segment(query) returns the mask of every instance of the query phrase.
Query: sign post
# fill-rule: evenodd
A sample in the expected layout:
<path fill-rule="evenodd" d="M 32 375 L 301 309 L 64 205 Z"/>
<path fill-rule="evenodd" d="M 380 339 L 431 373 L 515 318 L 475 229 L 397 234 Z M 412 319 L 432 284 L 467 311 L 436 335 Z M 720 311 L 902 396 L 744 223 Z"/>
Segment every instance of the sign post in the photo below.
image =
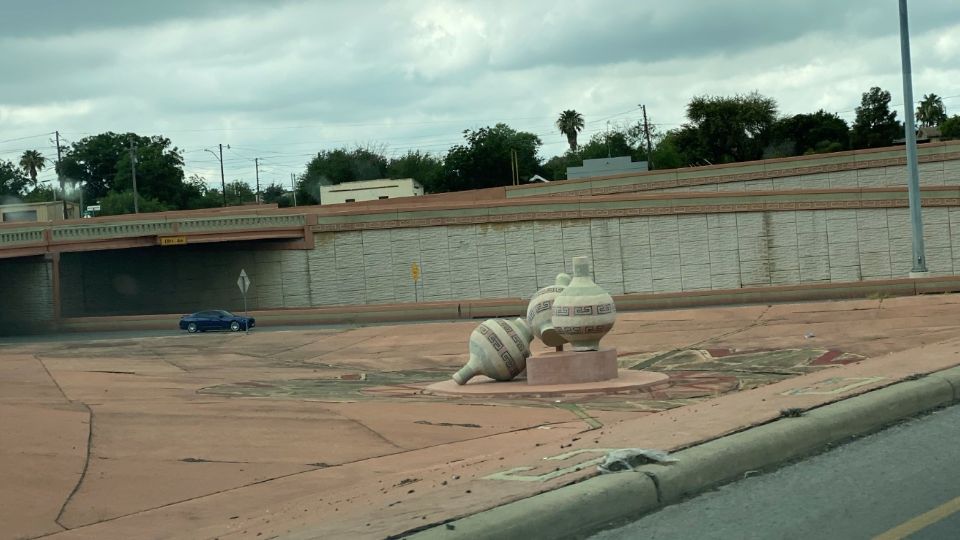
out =
<path fill-rule="evenodd" d="M 249 333 L 249 319 L 247 309 L 247 299 L 246 295 L 250 284 L 250 280 L 244 269 L 242 269 L 237 281 L 237 284 L 243 296 L 244 306 L 244 315 L 248 320 L 245 324 L 245 329 L 246 333 Z"/>
<path fill-rule="evenodd" d="M 419 266 L 415 261 L 411 265 L 411 274 L 413 281 L 414 288 L 415 294 L 415 303 L 418 302 L 417 283 L 421 275 L 421 271 Z"/>

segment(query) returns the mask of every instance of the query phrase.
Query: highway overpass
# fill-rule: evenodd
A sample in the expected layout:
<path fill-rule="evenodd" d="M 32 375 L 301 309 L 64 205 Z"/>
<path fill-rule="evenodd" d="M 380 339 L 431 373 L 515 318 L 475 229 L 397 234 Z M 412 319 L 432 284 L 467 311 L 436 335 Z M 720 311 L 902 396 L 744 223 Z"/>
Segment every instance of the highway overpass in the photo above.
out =
<path fill-rule="evenodd" d="M 616 295 L 718 292 L 768 287 L 857 283 L 906 277 L 912 262 L 903 147 L 631 174 L 364 203 L 279 209 L 264 206 L 121 216 L 70 221 L 0 224 L 0 330 L 9 333 L 54 328 L 63 317 L 183 313 L 215 307 L 238 310 L 244 303 L 234 282 L 242 267 L 252 278 L 248 307 L 259 310 L 398 304 L 427 301 L 525 298 L 568 268 L 572 256 L 583 254 L 593 257 L 595 280 Z M 960 141 L 920 145 L 919 153 L 928 265 L 933 276 L 960 276 L 960 212 Z M 416 262 L 423 275 L 415 284 L 409 270 Z"/>

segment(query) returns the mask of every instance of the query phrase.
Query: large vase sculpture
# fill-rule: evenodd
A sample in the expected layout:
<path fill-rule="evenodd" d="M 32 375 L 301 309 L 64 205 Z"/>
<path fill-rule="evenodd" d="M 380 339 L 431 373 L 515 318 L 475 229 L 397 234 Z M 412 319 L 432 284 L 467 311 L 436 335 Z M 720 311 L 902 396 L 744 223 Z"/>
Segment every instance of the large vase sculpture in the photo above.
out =
<path fill-rule="evenodd" d="M 570 283 L 554 300 L 552 311 L 552 322 L 557 333 L 571 344 L 574 351 L 598 351 L 600 339 L 612 329 L 616 316 L 616 310 L 611 296 L 590 278 L 590 263 L 587 256 L 573 257 L 574 275 Z"/>
<path fill-rule="evenodd" d="M 469 344 L 470 357 L 468 363 L 453 375 L 453 380 L 459 385 L 463 385 L 476 375 L 481 374 L 498 381 L 509 381 L 525 370 L 527 358 L 530 354 L 529 345 L 533 338 L 532 332 L 523 319 L 518 318 L 511 321 L 500 319 L 489 319 L 478 326 L 470 335 Z"/>
<path fill-rule="evenodd" d="M 567 341 L 555 330 L 552 320 L 552 309 L 555 298 L 570 284 L 571 278 L 567 273 L 557 274 L 554 284 L 540 289 L 533 296 L 528 305 L 526 322 L 536 338 L 540 339 L 546 346 L 561 347 Z"/>

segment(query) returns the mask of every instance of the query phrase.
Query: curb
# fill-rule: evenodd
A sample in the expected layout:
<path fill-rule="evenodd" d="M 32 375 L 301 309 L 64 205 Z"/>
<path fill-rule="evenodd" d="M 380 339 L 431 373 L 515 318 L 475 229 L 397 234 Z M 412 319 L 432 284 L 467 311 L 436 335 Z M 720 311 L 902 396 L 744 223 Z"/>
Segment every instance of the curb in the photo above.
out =
<path fill-rule="evenodd" d="M 627 522 L 721 484 L 739 479 L 747 472 L 760 470 L 816 453 L 824 447 L 878 431 L 888 425 L 930 410 L 960 401 L 960 365 L 913 380 L 905 380 L 886 387 L 807 411 L 800 417 L 779 419 L 767 424 L 714 440 L 671 454 L 680 461 L 670 465 L 647 465 L 630 472 L 597 476 L 576 484 L 517 501 L 402 537 L 423 540 L 437 539 L 582 538 L 619 522 Z"/>

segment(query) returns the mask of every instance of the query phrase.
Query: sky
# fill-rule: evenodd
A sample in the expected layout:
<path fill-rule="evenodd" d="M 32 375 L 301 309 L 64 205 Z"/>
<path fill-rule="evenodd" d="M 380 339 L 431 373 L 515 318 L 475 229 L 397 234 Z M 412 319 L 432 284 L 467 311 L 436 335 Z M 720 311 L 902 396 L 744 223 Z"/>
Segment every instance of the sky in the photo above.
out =
<path fill-rule="evenodd" d="M 412 1 L 122 0 L 0 0 L 0 159 L 17 161 L 23 150 L 34 149 L 55 158 L 54 130 L 68 143 L 105 131 L 167 136 L 184 154 L 186 175 L 203 175 L 212 186 L 219 184 L 218 144 L 223 144 L 225 179 L 254 183 L 254 158 L 261 158 L 260 184 L 288 183 L 318 151 L 360 145 L 382 147 L 391 156 L 418 149 L 440 155 L 463 140 L 463 131 L 501 122 L 540 135 L 544 160 L 565 150 L 566 141 L 553 124 L 562 109 L 581 111 L 587 122 L 582 141 L 612 125 L 638 122 L 645 104 L 650 122 L 661 132 L 681 126 L 691 97 L 756 92 L 776 99 L 781 116 L 827 109 L 852 123 L 862 93 L 874 85 L 888 90 L 903 119 L 898 4 L 897 0 L 634 0 Z M 914 97 L 933 92 L 943 97 L 949 115 L 960 113 L 960 3 L 955 0 L 913 0 L 909 1 Z M 52 166 L 40 174 L 41 181 L 54 179 Z"/>

